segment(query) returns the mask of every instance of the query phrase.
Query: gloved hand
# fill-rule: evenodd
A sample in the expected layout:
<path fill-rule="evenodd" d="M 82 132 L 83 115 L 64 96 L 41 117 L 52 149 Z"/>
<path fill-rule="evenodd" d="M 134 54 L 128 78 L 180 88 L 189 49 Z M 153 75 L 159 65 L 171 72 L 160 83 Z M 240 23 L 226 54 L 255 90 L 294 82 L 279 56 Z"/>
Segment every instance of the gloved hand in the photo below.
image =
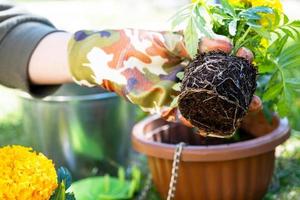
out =
<path fill-rule="evenodd" d="M 75 33 L 69 44 L 69 61 L 71 72 L 75 81 L 81 85 L 88 86 L 100 86 L 121 96 L 133 103 L 138 105 L 145 111 L 153 113 L 161 113 L 165 108 L 169 107 L 172 100 L 179 93 L 172 89 L 173 86 L 178 80 L 175 75 L 184 68 L 182 62 L 188 56 L 183 43 L 183 37 L 180 33 L 172 32 L 159 32 L 129 29 L 122 30 L 108 30 L 96 32 L 92 31 L 80 31 Z"/>
<path fill-rule="evenodd" d="M 170 121 L 180 120 L 187 125 L 189 124 L 178 112 L 178 108 L 170 106 L 173 100 L 180 93 L 172 88 L 179 81 L 175 74 L 183 70 L 189 57 L 185 48 L 182 34 L 178 32 L 160 32 L 129 29 L 123 30 L 81 31 L 75 33 L 69 44 L 69 61 L 71 72 L 75 81 L 81 85 L 92 87 L 93 86 L 100 86 L 121 96 L 133 103 L 138 105 L 145 111 L 153 113 L 158 113 L 166 119 Z M 214 51 L 223 51 L 227 53 L 231 52 L 232 48 L 231 42 L 226 38 L 221 38 L 213 39 L 203 38 L 199 48 L 201 52 Z M 252 60 L 254 55 L 246 48 L 241 48 L 236 55 Z M 258 97 L 259 102 L 254 102 L 256 106 L 260 101 Z M 250 110 L 254 107 L 250 105 Z"/>

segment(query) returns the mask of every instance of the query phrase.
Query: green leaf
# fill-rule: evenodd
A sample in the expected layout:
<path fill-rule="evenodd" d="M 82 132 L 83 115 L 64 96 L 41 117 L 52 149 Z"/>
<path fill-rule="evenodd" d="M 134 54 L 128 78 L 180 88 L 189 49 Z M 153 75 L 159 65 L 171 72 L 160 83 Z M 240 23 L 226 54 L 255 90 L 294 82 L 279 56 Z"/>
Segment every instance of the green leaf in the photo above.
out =
<path fill-rule="evenodd" d="M 171 28 L 173 29 L 189 18 L 191 15 L 190 13 L 187 14 L 177 15 L 176 18 L 173 19 L 171 23 Z"/>
<path fill-rule="evenodd" d="M 274 25 L 273 23 L 274 27 L 278 27 L 281 21 L 281 14 L 278 12 L 280 11 L 274 10 L 273 9 L 275 16 Z"/>
<path fill-rule="evenodd" d="M 288 29 L 284 28 L 281 28 L 282 31 L 287 34 L 287 35 L 295 40 L 296 40 L 296 38 L 294 34 Z"/>
<path fill-rule="evenodd" d="M 58 187 L 55 192 L 54 195 L 51 196 L 50 200 L 65 200 L 66 196 L 65 198 L 66 194 L 66 190 L 64 182 L 61 182 L 58 186 Z"/>
<path fill-rule="evenodd" d="M 186 5 L 179 9 L 172 17 L 168 19 L 168 21 L 172 21 L 179 15 L 181 15 L 187 12 L 190 12 L 191 14 L 191 10 L 193 6 L 193 3 Z"/>
<path fill-rule="evenodd" d="M 211 32 L 211 30 L 207 30 L 205 26 L 206 25 L 202 25 L 199 23 L 195 23 L 195 24 L 197 28 L 200 32 L 200 33 L 209 38 L 213 38 L 213 34 L 215 33 Z"/>
<path fill-rule="evenodd" d="M 295 44 L 289 46 L 283 50 L 279 57 L 278 62 L 281 66 L 282 65 L 286 63 L 291 60 L 296 59 L 300 56 L 300 44 L 297 42 L 293 43 Z"/>
<path fill-rule="evenodd" d="M 199 25 L 203 26 L 203 28 L 206 24 L 206 21 L 200 12 L 201 9 L 204 9 L 200 6 L 198 4 L 195 8 L 195 10 L 194 10 L 197 17 L 197 21 L 195 22 L 198 24 L 197 22 L 199 22 Z"/>
<path fill-rule="evenodd" d="M 63 167 L 60 167 L 57 171 L 58 181 L 59 183 L 64 182 L 65 184 L 66 189 L 67 189 L 71 186 L 72 180 L 71 175 L 68 169 Z"/>
<path fill-rule="evenodd" d="M 240 12 L 239 17 L 242 18 L 249 20 L 260 20 L 261 18 L 261 16 L 255 13 L 241 13 Z"/>
<path fill-rule="evenodd" d="M 288 16 L 284 14 L 284 24 L 286 24 L 290 21 L 289 20 Z"/>
<path fill-rule="evenodd" d="M 300 29 L 300 20 L 296 20 L 291 23 L 289 24 L 295 27 L 299 27 Z"/>
<path fill-rule="evenodd" d="M 211 29 L 207 28 L 207 22 L 202 15 L 201 13 L 200 15 L 200 9 L 203 9 L 199 6 L 198 6 L 195 8 L 196 18 L 194 18 L 194 23 L 201 34 L 202 34 L 207 37 L 212 38 L 213 38 L 213 33 Z M 204 9 L 203 12 L 205 12 Z"/>
<path fill-rule="evenodd" d="M 230 22 L 229 25 L 229 32 L 231 36 L 235 36 L 237 32 L 237 22 L 239 21 L 236 20 L 234 20 Z"/>
<path fill-rule="evenodd" d="M 288 89 L 284 89 L 284 90 L 278 103 L 277 104 L 277 108 L 278 112 L 281 117 L 285 117 L 289 114 L 291 110 L 290 108 L 292 100 L 292 96 L 289 90 Z"/>
<path fill-rule="evenodd" d="M 221 3 L 225 11 L 227 11 L 227 13 L 233 16 L 236 16 L 235 10 L 234 9 L 230 4 L 228 1 L 229 0 L 220 0 Z"/>
<path fill-rule="evenodd" d="M 267 39 L 271 39 L 271 36 L 270 32 L 260 26 L 259 26 L 260 28 L 255 27 L 252 25 L 250 25 L 247 23 L 250 27 L 251 26 L 254 31 L 262 37 Z"/>
<path fill-rule="evenodd" d="M 179 96 L 176 96 L 171 103 L 170 106 L 172 108 L 178 107 L 178 104 Z"/>
<path fill-rule="evenodd" d="M 120 167 L 118 170 L 118 176 L 120 181 L 122 182 L 123 181 L 124 183 L 126 175 L 125 170 L 124 168 Z"/>
<path fill-rule="evenodd" d="M 198 36 L 197 31 L 195 25 L 194 19 L 191 17 L 188 22 L 188 24 L 185 30 L 184 29 L 184 34 L 185 38 L 184 38 L 187 49 L 189 53 L 192 58 L 197 54 L 198 44 Z"/>
<path fill-rule="evenodd" d="M 259 20 L 261 19 L 261 15 L 260 17 L 259 13 L 274 13 L 272 9 L 268 7 L 262 6 L 258 6 L 260 7 L 256 7 L 250 8 L 246 10 L 239 13 L 239 17 L 244 18 L 250 20 L 248 19 L 255 20 Z"/>
<path fill-rule="evenodd" d="M 68 194 L 70 193 L 66 194 L 66 200 L 76 200 L 75 196 L 73 195 L 75 194 Z"/>
<path fill-rule="evenodd" d="M 296 35 L 298 40 L 300 40 L 300 34 L 299 30 L 298 30 L 294 27 L 293 26 L 289 26 L 291 30 L 293 30 L 295 34 Z"/>
<path fill-rule="evenodd" d="M 286 82 L 287 85 L 292 88 L 299 89 L 300 89 L 300 77 L 296 77 L 298 78 L 287 78 L 285 82 Z"/>
<path fill-rule="evenodd" d="M 266 92 L 264 93 L 263 98 L 264 101 L 268 101 L 276 99 L 281 92 L 282 92 L 283 86 L 282 84 L 277 84 L 275 85 L 274 85 L 268 88 Z"/>
<path fill-rule="evenodd" d="M 282 64 L 281 67 L 287 69 L 299 68 L 300 70 L 300 57 L 296 57 L 292 59 L 291 59 L 288 61 Z"/>
<path fill-rule="evenodd" d="M 246 13 L 257 13 L 255 14 L 260 13 L 264 13 L 273 14 L 274 12 L 272 8 L 265 6 L 256 6 L 258 7 L 253 7 L 248 9 L 247 11 L 246 9 Z"/>
<path fill-rule="evenodd" d="M 259 74 L 269 73 L 274 71 L 276 67 L 275 65 L 274 67 L 274 63 L 268 60 L 262 63 L 258 66 Z"/>
<path fill-rule="evenodd" d="M 265 117 L 269 123 L 272 123 L 273 115 L 272 111 L 268 108 L 268 106 L 264 104 L 263 107 L 263 112 Z"/>
<path fill-rule="evenodd" d="M 123 180 L 123 174 L 120 178 L 113 177 L 107 176 L 109 175 L 104 176 L 94 177 L 84 179 L 73 183 L 70 190 L 74 192 L 76 200 L 101 200 L 124 199 L 132 199 L 134 193 L 138 190 L 141 176 L 140 170 L 136 169 L 132 172 L 132 180 Z"/>
<path fill-rule="evenodd" d="M 290 36 L 286 35 L 282 38 L 280 38 L 276 40 L 272 43 L 268 49 L 268 53 L 269 53 L 274 57 L 278 57 L 281 53 L 283 49 L 283 48 L 286 44 L 289 37 Z"/>
<path fill-rule="evenodd" d="M 181 80 L 183 80 L 184 76 L 184 72 L 178 72 L 176 75 L 176 77 L 180 79 Z"/>
<path fill-rule="evenodd" d="M 173 85 L 172 89 L 179 92 L 181 91 L 181 83 L 177 83 Z"/>

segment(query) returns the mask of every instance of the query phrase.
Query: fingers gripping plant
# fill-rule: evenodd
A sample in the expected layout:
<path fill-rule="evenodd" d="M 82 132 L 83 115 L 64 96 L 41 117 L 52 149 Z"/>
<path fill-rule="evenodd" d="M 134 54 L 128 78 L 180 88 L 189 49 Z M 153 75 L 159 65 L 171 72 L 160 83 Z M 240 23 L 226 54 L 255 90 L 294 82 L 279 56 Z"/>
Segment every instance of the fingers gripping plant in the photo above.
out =
<path fill-rule="evenodd" d="M 209 135 L 225 137 L 231 136 L 238 127 L 241 121 L 246 114 L 252 98 L 255 91 L 264 101 L 264 107 L 266 111 L 271 110 L 278 112 L 282 116 L 291 116 L 291 106 L 299 93 L 300 79 L 297 75 L 297 68 L 300 64 L 300 42 L 288 45 L 289 40 L 300 40 L 300 21 L 292 21 L 284 14 L 280 1 L 232 0 L 221 0 L 221 5 L 213 5 L 204 0 L 197 0 L 179 10 L 172 18 L 172 24 L 173 28 L 184 25 L 185 44 L 192 60 L 186 69 L 184 74 L 177 74 L 182 81 L 180 85 L 181 93 L 176 101 L 183 116 L 189 120 L 192 124 Z M 225 36 L 231 39 L 234 47 L 230 55 L 218 52 L 199 54 L 199 42 L 203 38 L 217 38 L 221 36 Z M 255 58 L 253 64 L 242 58 L 234 56 L 243 46 L 254 52 Z"/>

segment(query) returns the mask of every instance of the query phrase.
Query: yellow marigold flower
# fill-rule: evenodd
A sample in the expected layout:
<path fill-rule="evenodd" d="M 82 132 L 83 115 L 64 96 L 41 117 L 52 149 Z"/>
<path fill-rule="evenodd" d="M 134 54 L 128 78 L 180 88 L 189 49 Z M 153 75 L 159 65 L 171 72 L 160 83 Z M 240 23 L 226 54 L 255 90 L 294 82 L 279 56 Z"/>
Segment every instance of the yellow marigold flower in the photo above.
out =
<path fill-rule="evenodd" d="M 250 0 L 230 0 L 228 1 L 231 5 L 236 6 L 245 6 L 247 3 L 247 5 L 251 3 L 248 1 L 252 1 Z"/>
<path fill-rule="evenodd" d="M 48 200 L 54 191 L 57 187 L 57 175 L 55 170 L 54 165 L 51 160 L 47 159 L 44 155 L 40 153 L 38 154 L 30 148 L 19 146 L 7 146 L 0 149 L 0 200 Z"/>
<path fill-rule="evenodd" d="M 283 12 L 283 8 L 282 4 L 280 0 L 229 0 L 229 3 L 233 5 L 242 5 L 249 4 L 253 7 L 262 6 L 266 6 L 277 10 L 281 12 Z"/>
<path fill-rule="evenodd" d="M 266 6 L 274 9 L 278 11 L 283 12 L 283 8 L 282 4 L 280 0 L 250 0 L 251 3 L 253 7 L 260 6 Z"/>
<path fill-rule="evenodd" d="M 260 6 L 266 6 L 278 11 L 279 13 L 283 13 L 283 8 L 282 4 L 280 0 L 251 0 L 251 3 L 253 7 Z M 261 25 L 265 27 L 267 27 L 269 25 L 269 21 L 274 22 L 275 20 L 275 15 L 273 14 L 263 14 L 262 16 Z M 268 20 L 267 18 L 269 18 L 269 20 Z"/>
<path fill-rule="evenodd" d="M 266 49 L 269 45 L 269 41 L 267 39 L 263 38 L 260 43 L 261 46 Z"/>

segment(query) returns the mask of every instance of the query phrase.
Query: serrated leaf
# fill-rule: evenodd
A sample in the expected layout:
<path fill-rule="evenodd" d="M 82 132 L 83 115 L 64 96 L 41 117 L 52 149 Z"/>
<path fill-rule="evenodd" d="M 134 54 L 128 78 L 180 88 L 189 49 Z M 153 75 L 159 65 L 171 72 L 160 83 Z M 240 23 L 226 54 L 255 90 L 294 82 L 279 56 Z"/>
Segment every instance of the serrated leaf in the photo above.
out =
<path fill-rule="evenodd" d="M 288 69 L 299 68 L 300 70 L 300 57 L 296 57 L 293 59 L 291 59 L 281 65 L 282 68 Z"/>
<path fill-rule="evenodd" d="M 178 105 L 179 96 L 176 96 L 172 101 L 170 105 L 171 108 L 175 108 L 179 106 Z"/>
<path fill-rule="evenodd" d="M 193 6 L 193 4 L 189 4 L 185 6 L 184 6 L 177 11 L 172 17 L 168 19 L 168 21 L 172 21 L 179 15 L 181 15 L 186 12 L 191 11 L 191 9 Z"/>
<path fill-rule="evenodd" d="M 256 32 L 261 31 L 262 25 L 259 24 L 255 21 L 248 21 L 246 24 L 250 26 L 252 28 L 257 30 L 255 30 Z M 263 31 L 262 34 L 259 34 L 264 37 L 265 36 L 261 35 L 265 33 Z M 268 37 L 270 37 L 269 35 Z"/>
<path fill-rule="evenodd" d="M 296 77 L 298 78 L 287 78 L 286 81 L 285 81 L 288 86 L 293 88 L 300 89 L 300 77 Z"/>
<path fill-rule="evenodd" d="M 271 35 L 270 32 L 265 29 L 261 28 L 263 27 L 257 28 L 253 26 L 252 25 L 252 29 L 257 33 L 264 38 L 269 39 L 271 39 Z"/>
<path fill-rule="evenodd" d="M 270 62 L 271 61 L 267 61 L 263 63 L 258 66 L 259 74 L 269 73 L 274 71 L 275 69 L 274 63 Z"/>
<path fill-rule="evenodd" d="M 209 38 L 213 38 L 213 32 L 211 32 L 211 31 L 206 29 L 205 25 L 201 25 L 200 23 L 195 23 L 196 26 L 200 33 L 204 35 L 204 36 Z"/>
<path fill-rule="evenodd" d="M 274 23 L 274 27 L 277 27 L 279 24 L 281 20 L 281 15 L 280 17 L 279 11 L 275 10 L 274 11 L 275 18 Z"/>
<path fill-rule="evenodd" d="M 282 51 L 283 49 L 283 48 L 287 42 L 287 41 L 289 37 L 290 36 L 286 35 L 282 38 L 280 38 L 274 41 L 270 46 L 267 51 L 274 57 L 278 57 Z"/>
<path fill-rule="evenodd" d="M 198 21 L 200 25 L 204 27 L 206 25 L 206 21 L 202 15 L 201 16 L 200 10 L 201 8 L 198 4 L 195 8 L 195 10 L 194 10 L 197 17 L 197 19 L 196 24 Z"/>
<path fill-rule="evenodd" d="M 248 10 L 245 11 L 248 13 L 264 13 L 273 14 L 274 12 L 272 8 L 265 6 L 256 6 L 258 7 L 253 7 L 248 9 Z"/>
<path fill-rule="evenodd" d="M 235 10 L 234 9 L 230 4 L 228 1 L 229 0 L 220 0 L 220 2 L 225 10 L 226 12 L 227 10 L 227 13 L 233 16 L 236 16 Z"/>
<path fill-rule="evenodd" d="M 289 90 L 285 89 L 284 90 L 279 101 L 278 100 L 277 106 L 278 112 L 281 117 L 285 117 L 289 114 L 291 109 L 290 108 L 292 100 L 292 96 Z"/>
<path fill-rule="evenodd" d="M 183 80 L 184 76 L 184 72 L 178 72 L 176 75 L 177 78 L 181 80 Z"/>
<path fill-rule="evenodd" d="M 300 31 L 295 28 L 296 27 L 289 26 L 291 30 L 293 30 L 296 35 L 298 40 L 300 40 Z"/>
<path fill-rule="evenodd" d="M 253 13 L 240 13 L 239 17 L 242 18 L 249 20 L 260 20 L 261 18 L 261 16 L 257 14 Z"/>
<path fill-rule="evenodd" d="M 300 57 L 300 44 L 298 43 L 294 43 L 294 44 L 289 46 L 283 50 L 279 57 L 278 62 L 281 66 L 282 65 L 289 61 L 293 59 L 298 59 L 296 58 Z"/>
<path fill-rule="evenodd" d="M 294 39 L 295 41 L 296 39 L 295 35 L 288 29 L 286 28 L 281 28 L 282 31 L 290 37 Z"/>
<path fill-rule="evenodd" d="M 263 6 L 260 6 L 256 7 L 250 8 L 246 10 L 239 13 L 239 17 L 246 18 L 244 19 L 260 20 L 261 18 L 261 16 L 257 13 L 267 13 L 271 14 L 274 13 L 272 9 L 268 7 Z"/>
<path fill-rule="evenodd" d="M 181 83 L 177 83 L 173 85 L 172 89 L 179 92 L 180 90 L 181 92 Z"/>
<path fill-rule="evenodd" d="M 230 22 L 229 25 L 229 32 L 231 36 L 235 36 L 237 32 L 237 22 L 239 21 L 236 20 L 234 20 Z"/>
<path fill-rule="evenodd" d="M 286 24 L 290 21 L 289 20 L 288 16 L 284 14 L 284 24 Z"/>
<path fill-rule="evenodd" d="M 276 99 L 281 92 L 282 92 L 283 86 L 282 84 L 277 84 L 275 85 L 274 85 L 268 88 L 266 92 L 264 93 L 263 98 L 264 101 L 268 101 Z"/>
<path fill-rule="evenodd" d="M 182 23 L 190 17 L 192 15 L 189 13 L 185 14 L 184 14 L 176 16 L 177 17 L 173 19 L 171 23 L 171 28 L 173 29 Z"/>
<path fill-rule="evenodd" d="M 300 20 L 296 20 L 291 23 L 289 24 L 295 27 L 300 27 Z"/>
<path fill-rule="evenodd" d="M 184 34 L 185 38 L 184 38 L 187 49 L 191 57 L 194 58 L 194 57 L 197 53 L 198 45 L 198 36 L 197 31 L 195 25 L 194 19 L 191 17 L 188 22 L 188 24 L 185 30 L 184 29 Z"/>
<path fill-rule="evenodd" d="M 281 83 L 279 84 L 283 84 L 281 80 L 281 75 L 279 71 L 276 71 L 276 72 L 272 74 L 268 82 L 267 88 L 270 88 L 268 87 Z"/>

